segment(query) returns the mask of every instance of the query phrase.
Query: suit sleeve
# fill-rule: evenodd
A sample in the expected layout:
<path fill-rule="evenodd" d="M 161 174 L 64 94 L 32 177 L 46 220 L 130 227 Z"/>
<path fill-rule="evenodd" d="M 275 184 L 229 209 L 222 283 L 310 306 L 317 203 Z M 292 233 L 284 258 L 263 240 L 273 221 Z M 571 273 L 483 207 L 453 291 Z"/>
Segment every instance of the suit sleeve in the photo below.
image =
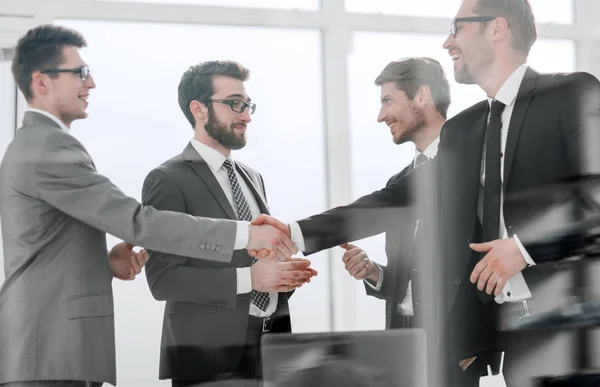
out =
<path fill-rule="evenodd" d="M 161 301 L 173 301 L 190 302 L 200 304 L 219 305 L 233 309 L 236 309 L 237 290 L 236 267 L 220 268 L 202 268 L 185 265 L 189 258 L 165 253 L 154 250 L 149 250 L 150 257 L 146 265 L 146 276 L 150 290 L 154 298 Z M 169 177 L 169 173 L 161 168 L 156 168 L 145 179 L 142 192 L 142 202 L 159 210 L 165 210 L 183 213 L 187 212 L 184 198 L 177 182 Z"/>
<path fill-rule="evenodd" d="M 381 269 L 383 273 L 383 281 L 381 287 L 378 291 L 373 288 L 366 283 L 364 283 L 367 295 L 386 300 L 393 298 L 393 269 L 388 265 L 384 266 L 379 264 L 378 265 Z"/>
<path fill-rule="evenodd" d="M 427 176 L 437 174 L 439 161 L 439 156 L 431 161 L 421 166 L 389 186 L 362 197 L 348 205 L 335 208 L 299 221 L 306 248 L 305 255 L 336 246 L 340 244 L 372 236 L 397 228 L 399 223 L 405 220 L 410 221 L 410 206 L 414 204 L 419 182 Z"/>
<path fill-rule="evenodd" d="M 118 189 L 109 179 L 97 173 L 88 154 L 80 143 L 73 137 L 61 131 L 50 131 L 43 147 L 33 166 L 35 193 L 40 199 L 68 215 L 104 232 L 111 234 L 133 244 L 156 250 L 219 262 L 230 262 L 233 252 L 236 230 L 235 221 L 200 218 L 172 212 L 158 211 L 151 207 L 144 206 Z M 205 248 L 214 246 L 214 250 Z"/>

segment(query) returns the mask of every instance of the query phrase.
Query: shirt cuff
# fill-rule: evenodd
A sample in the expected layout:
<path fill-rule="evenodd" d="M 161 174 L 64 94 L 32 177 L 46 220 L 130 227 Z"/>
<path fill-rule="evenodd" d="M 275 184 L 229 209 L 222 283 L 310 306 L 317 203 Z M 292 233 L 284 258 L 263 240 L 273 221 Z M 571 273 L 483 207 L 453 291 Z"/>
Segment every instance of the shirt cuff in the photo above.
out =
<path fill-rule="evenodd" d="M 520 240 L 516 234 L 514 234 L 513 237 L 516 243 L 528 266 L 532 266 L 536 265 L 536 264 L 531 257 L 527 252 L 524 247 Z"/>
<path fill-rule="evenodd" d="M 376 285 L 374 285 L 369 281 L 366 279 L 363 280 L 367 285 L 377 292 L 381 290 L 383 280 L 384 276 L 384 273 L 380 266 L 377 263 L 373 262 L 379 272 L 379 277 L 378 281 Z"/>
<path fill-rule="evenodd" d="M 298 223 L 296 222 L 292 222 L 288 224 L 290 228 L 291 237 L 292 243 L 293 241 L 300 252 L 301 252 L 306 250 L 304 238 L 300 227 Z"/>
<path fill-rule="evenodd" d="M 234 250 L 239 250 L 244 249 L 247 247 L 249 240 L 249 229 L 250 223 L 246 221 L 236 221 L 236 234 L 234 246 Z"/>
<path fill-rule="evenodd" d="M 250 267 L 244 267 L 242 268 L 236 268 L 237 292 L 237 294 L 243 294 L 248 293 L 252 291 L 251 271 Z"/>

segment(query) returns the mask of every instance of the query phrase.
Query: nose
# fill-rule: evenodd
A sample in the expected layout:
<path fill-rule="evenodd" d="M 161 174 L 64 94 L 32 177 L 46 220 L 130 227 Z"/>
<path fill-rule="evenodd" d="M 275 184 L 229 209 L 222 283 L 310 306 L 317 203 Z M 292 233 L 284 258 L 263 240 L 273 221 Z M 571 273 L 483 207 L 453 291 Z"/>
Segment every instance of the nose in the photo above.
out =
<path fill-rule="evenodd" d="M 383 105 L 380 109 L 377 119 L 378 122 L 380 123 L 384 121 L 386 116 L 386 112 L 384 110 Z"/>
<path fill-rule="evenodd" d="M 454 43 L 454 38 L 451 33 L 450 35 L 449 33 L 448 37 L 443 44 L 443 48 L 447 50 L 451 48 L 453 41 Z"/>
<path fill-rule="evenodd" d="M 90 89 L 96 88 L 96 85 L 92 75 L 90 73 L 86 81 L 86 86 Z"/>
<path fill-rule="evenodd" d="M 247 108 L 241 113 L 241 120 L 247 123 L 251 122 L 250 110 L 251 109 Z"/>

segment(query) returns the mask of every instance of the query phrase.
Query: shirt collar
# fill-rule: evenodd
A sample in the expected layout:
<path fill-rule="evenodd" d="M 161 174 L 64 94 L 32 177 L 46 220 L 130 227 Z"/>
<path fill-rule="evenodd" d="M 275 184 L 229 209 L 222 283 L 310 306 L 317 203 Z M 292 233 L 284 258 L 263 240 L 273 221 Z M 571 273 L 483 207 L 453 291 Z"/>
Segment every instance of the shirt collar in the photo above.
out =
<path fill-rule="evenodd" d="M 25 111 L 26 112 L 33 112 L 44 115 L 54 121 L 61 129 L 67 133 L 71 132 L 70 131 L 68 127 L 60 120 L 57 117 L 50 113 L 46 111 L 35 108 L 28 107 Z"/>
<path fill-rule="evenodd" d="M 500 88 L 496 94 L 495 98 L 488 97 L 488 102 L 491 104 L 494 99 L 499 101 L 507 106 L 512 105 L 516 98 L 521 84 L 528 66 L 527 64 L 522 64 L 513 72 Z"/>
<path fill-rule="evenodd" d="M 424 151 L 424 152 L 419 151 L 419 149 L 415 148 L 415 156 L 413 160 L 413 166 L 415 165 L 417 157 L 421 154 L 423 154 L 429 159 L 431 159 L 435 157 L 437 153 L 440 140 L 438 136 Z"/>
<path fill-rule="evenodd" d="M 223 154 L 211 147 L 201 142 L 194 138 L 192 138 L 190 142 L 194 148 L 209 166 L 214 173 L 219 170 L 227 158 Z"/>

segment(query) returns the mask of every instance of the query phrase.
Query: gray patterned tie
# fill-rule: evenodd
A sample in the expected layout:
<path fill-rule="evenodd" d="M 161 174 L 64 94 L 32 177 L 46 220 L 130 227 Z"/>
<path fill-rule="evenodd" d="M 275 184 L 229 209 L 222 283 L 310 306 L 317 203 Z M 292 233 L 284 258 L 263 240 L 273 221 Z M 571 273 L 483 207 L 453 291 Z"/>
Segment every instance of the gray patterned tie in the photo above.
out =
<path fill-rule="evenodd" d="M 236 175 L 233 161 L 227 158 L 223 165 L 227 171 L 228 177 L 230 183 L 238 213 L 238 220 L 251 221 L 252 219 L 252 215 L 248 204 L 246 198 L 245 198 Z M 270 297 L 269 293 L 252 290 L 252 303 L 262 311 L 266 311 L 270 303 Z M 252 262 L 253 264 L 257 261 L 254 257 Z"/>

